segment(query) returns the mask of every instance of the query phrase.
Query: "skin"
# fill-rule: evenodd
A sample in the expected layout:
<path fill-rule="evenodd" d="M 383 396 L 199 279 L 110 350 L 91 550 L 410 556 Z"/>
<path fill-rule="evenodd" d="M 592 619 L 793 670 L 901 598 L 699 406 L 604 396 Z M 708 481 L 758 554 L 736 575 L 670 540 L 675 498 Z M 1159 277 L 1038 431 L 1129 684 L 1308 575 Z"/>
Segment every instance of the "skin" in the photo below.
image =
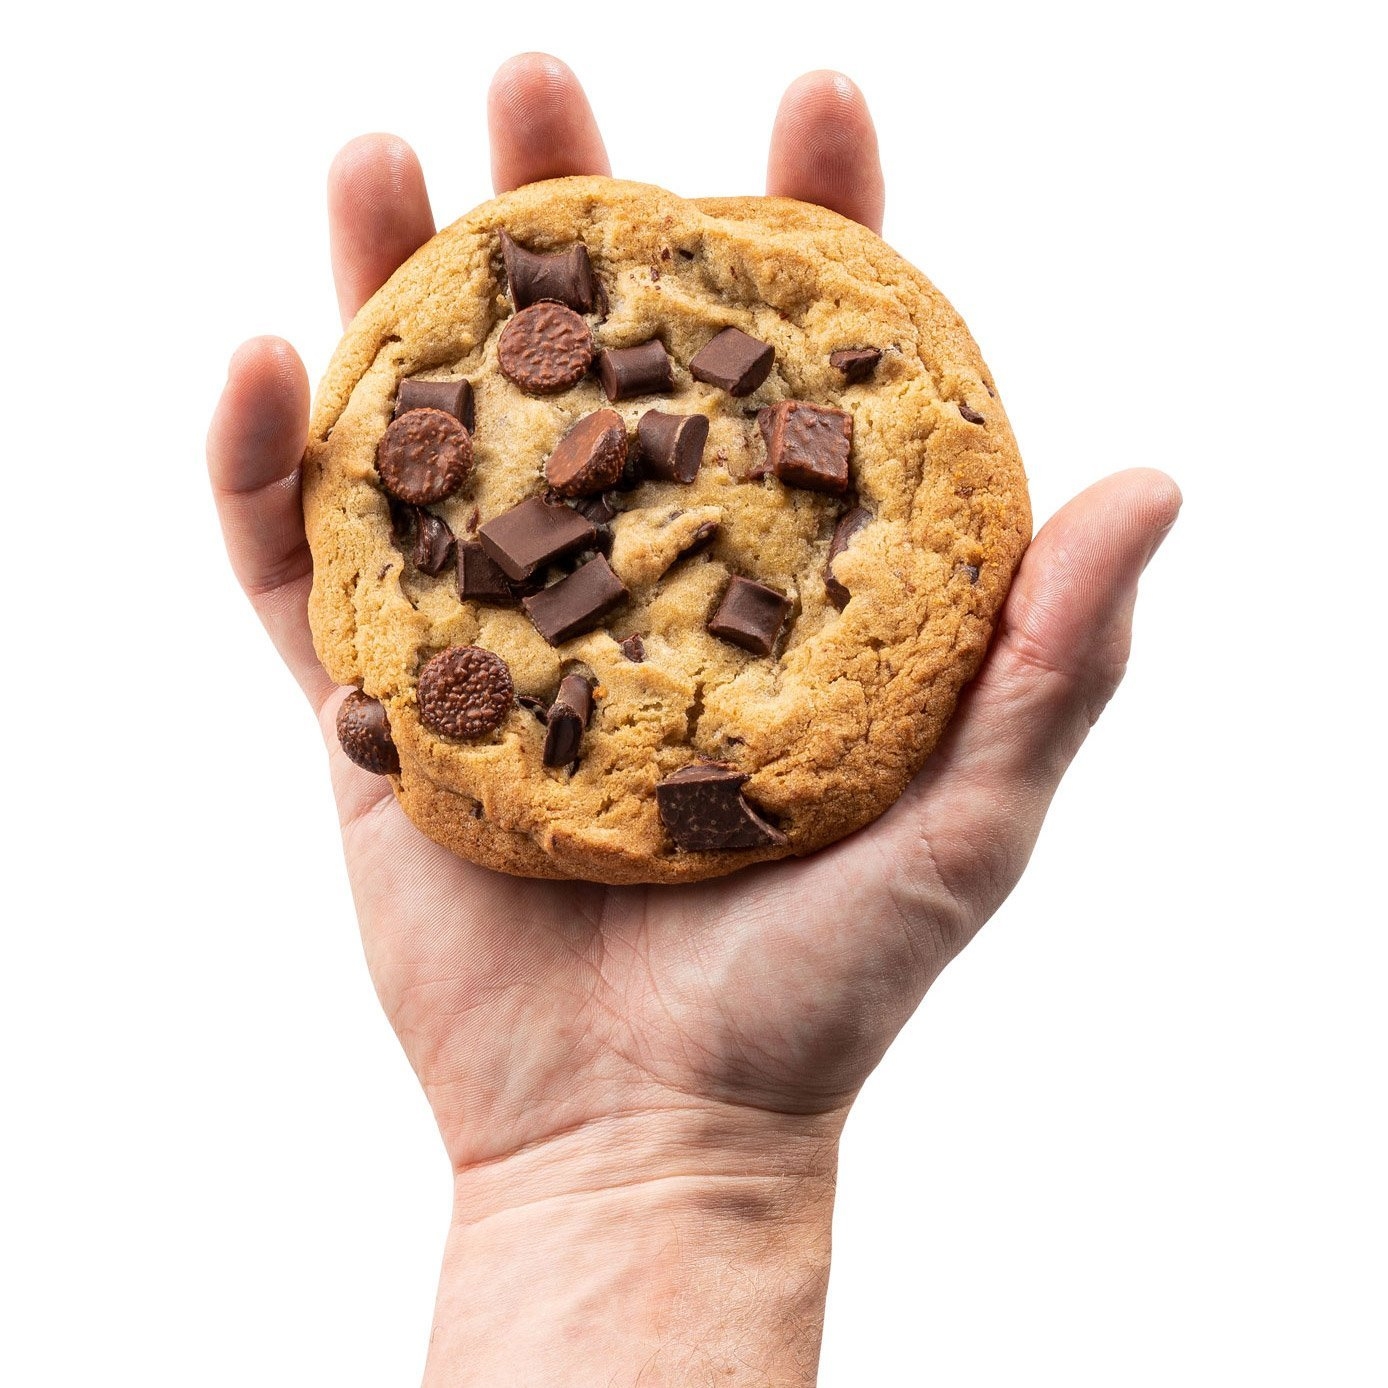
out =
<path fill-rule="evenodd" d="M 303 364 L 285 341 L 260 337 L 236 350 L 207 441 L 210 474 L 235 575 L 321 720 L 368 963 L 380 998 L 429 1097 L 455 1173 L 456 1200 L 426 1383 L 508 1382 L 512 1354 L 525 1356 L 529 1383 L 813 1383 L 822 1313 L 837 1136 L 858 1090 L 936 976 L 1002 902 L 1024 868 L 1057 783 L 1125 671 L 1138 578 L 1179 512 L 1179 489 L 1158 471 L 1126 471 L 1092 485 L 1044 525 L 1022 561 L 987 659 L 936 753 L 899 802 L 871 827 L 817 855 L 683 888 L 619 888 L 510 879 L 461 861 L 421 836 L 396 805 L 388 782 L 354 767 L 338 749 L 333 724 L 342 695 L 315 659 L 305 610 L 312 572 L 302 521 L 298 468 L 306 438 L 310 391 Z M 391 135 L 365 135 L 343 148 L 328 176 L 332 261 L 344 323 L 435 227 L 422 173 L 410 147 Z M 771 134 L 766 191 L 822 204 L 879 230 L 885 198 L 874 129 L 862 94 L 843 74 L 816 71 L 790 85 Z M 561 173 L 610 173 L 603 142 L 578 80 L 557 58 L 527 53 L 502 66 L 488 94 L 493 180 L 498 192 Z"/>

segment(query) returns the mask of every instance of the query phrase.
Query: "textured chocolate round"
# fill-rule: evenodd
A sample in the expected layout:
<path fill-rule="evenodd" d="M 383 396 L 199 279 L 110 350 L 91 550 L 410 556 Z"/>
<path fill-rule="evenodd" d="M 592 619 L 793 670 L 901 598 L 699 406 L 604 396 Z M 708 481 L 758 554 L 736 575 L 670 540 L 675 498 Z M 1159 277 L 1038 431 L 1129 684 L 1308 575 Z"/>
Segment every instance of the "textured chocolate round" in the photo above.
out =
<path fill-rule="evenodd" d="M 400 770 L 398 753 L 392 738 L 383 703 L 356 689 L 345 698 L 339 708 L 336 720 L 336 732 L 342 750 L 354 764 L 374 774 L 398 774 Z"/>
<path fill-rule="evenodd" d="M 515 696 L 511 674 L 506 662 L 496 653 L 477 646 L 458 646 L 434 655 L 419 672 L 418 691 L 420 718 L 427 727 L 441 736 L 459 740 L 476 740 L 496 730 L 505 720 L 514 702 Z"/>
<path fill-rule="evenodd" d="M 601 409 L 583 417 L 562 438 L 546 464 L 545 475 L 550 486 L 561 496 L 568 498 L 594 495 L 614 486 L 620 480 L 626 459 L 628 444 L 626 426 L 619 414 L 609 409 Z"/>
<path fill-rule="evenodd" d="M 570 308 L 556 302 L 542 301 L 516 313 L 502 331 L 497 346 L 498 363 L 504 375 L 527 393 L 552 394 L 570 389 L 582 379 L 591 365 L 594 353 L 592 334 L 584 320 Z"/>
<path fill-rule="evenodd" d="M 404 774 L 392 783 L 403 808 L 421 831 L 466 859 L 522 876 L 682 884 L 818 848 L 864 826 L 898 797 L 944 730 L 960 688 L 976 671 L 1030 529 L 1023 469 L 993 380 L 957 314 L 927 280 L 869 231 L 827 210 L 782 199 L 740 198 L 690 202 L 649 186 L 587 176 L 529 185 L 485 204 L 418 251 L 363 309 L 326 374 L 312 417 L 304 469 L 305 510 L 315 569 L 310 611 L 318 654 L 336 681 L 386 691 Z M 517 506 L 545 507 L 545 466 L 568 429 L 588 414 L 611 407 L 634 438 L 610 508 L 582 498 L 551 508 L 611 529 L 607 564 L 625 596 L 588 629 L 548 640 L 515 597 L 461 598 L 448 578 L 429 578 L 395 547 L 371 463 L 402 381 L 413 378 L 467 379 L 476 391 L 476 464 L 464 491 L 434 508 L 458 537 L 465 568 L 475 536 L 493 538 Z M 515 321 L 500 252 L 500 231 L 547 254 L 589 246 L 603 314 L 586 318 L 599 348 L 659 339 L 673 360 L 674 393 L 611 406 L 595 368 L 563 395 L 538 396 L 500 369 L 501 341 Z M 592 680 L 595 701 L 573 774 L 543 766 L 548 723 L 521 709 L 492 733 L 471 741 L 439 735 L 421 720 L 413 693 L 428 654 L 473 644 L 505 660 L 517 695 L 548 711 L 569 674 Z M 767 471 L 767 447 L 755 417 L 792 400 L 852 414 L 848 487 L 843 496 L 794 486 Z M 660 799 L 689 793 L 681 769 L 731 762 L 741 797 L 777 833 L 680 841 L 661 819 Z M 774 588 L 792 602 L 770 654 L 751 653 L 706 629 L 734 575 Z M 774 346 L 775 368 L 747 397 L 693 376 L 690 362 L 727 325 Z M 679 466 L 641 465 L 634 432 L 652 403 L 707 437 Z M 532 585 L 555 589 L 569 571 L 602 573 L 578 543 L 524 568 Z M 870 378 L 850 385 L 830 356 L 846 349 L 881 353 Z M 826 572 L 841 517 L 860 504 L 872 520 L 840 543 Z"/>
<path fill-rule="evenodd" d="M 401 500 L 418 505 L 432 504 L 443 500 L 458 490 L 471 471 L 473 456 L 472 443 L 468 432 L 458 420 L 439 409 L 413 409 L 391 421 L 377 450 L 377 470 L 387 491 Z"/>

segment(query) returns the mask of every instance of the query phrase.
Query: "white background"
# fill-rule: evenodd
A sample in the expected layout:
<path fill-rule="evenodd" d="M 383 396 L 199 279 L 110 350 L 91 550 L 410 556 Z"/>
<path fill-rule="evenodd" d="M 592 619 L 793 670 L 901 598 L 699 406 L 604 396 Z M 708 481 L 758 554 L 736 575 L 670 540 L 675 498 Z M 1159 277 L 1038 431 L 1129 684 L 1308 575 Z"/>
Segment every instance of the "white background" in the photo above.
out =
<path fill-rule="evenodd" d="M 774 106 L 795 74 L 834 65 L 859 80 L 877 117 L 889 190 L 886 236 L 951 296 L 984 348 L 1024 450 L 1039 520 L 1101 474 L 1139 463 L 1168 469 L 1185 488 L 1185 514 L 1144 580 L 1130 675 L 1057 798 L 1024 884 L 930 996 L 863 1094 L 844 1141 L 823 1385 L 1383 1384 L 1385 1349 L 1385 912 L 1382 898 L 1384 401 L 1383 56 L 1360 5 L 1033 4 L 766 7 L 244 3 L 228 7 L 64 6 L 6 21 L 3 399 L 9 491 L 4 692 L 8 781 L 0 998 L 0 1382 L 18 1385 L 411 1384 L 419 1379 L 449 1201 L 448 1171 L 422 1097 L 378 1009 L 362 962 L 315 725 L 229 576 L 205 483 L 201 440 L 233 346 L 258 331 L 288 335 L 318 377 L 339 334 L 326 259 L 323 174 L 353 133 L 393 129 L 420 150 L 441 222 L 489 196 L 483 105 L 489 74 L 510 53 L 540 46 L 567 58 L 588 88 L 617 172 L 695 195 L 759 192 Z"/>

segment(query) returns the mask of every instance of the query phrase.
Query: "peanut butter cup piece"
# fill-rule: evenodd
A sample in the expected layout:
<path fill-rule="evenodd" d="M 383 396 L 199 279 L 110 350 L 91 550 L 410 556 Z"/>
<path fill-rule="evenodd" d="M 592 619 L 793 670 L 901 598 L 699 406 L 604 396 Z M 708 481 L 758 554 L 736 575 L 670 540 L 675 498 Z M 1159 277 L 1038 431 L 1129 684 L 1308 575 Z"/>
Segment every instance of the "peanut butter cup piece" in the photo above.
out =
<path fill-rule="evenodd" d="M 591 365 L 594 350 L 591 332 L 582 318 L 563 304 L 546 300 L 521 310 L 508 321 L 498 341 L 498 361 L 502 373 L 522 390 L 534 394 L 553 394 L 569 389 L 582 379 Z"/>
<path fill-rule="evenodd" d="M 794 400 L 781 402 L 772 407 L 768 426 L 764 428 L 769 469 L 785 484 L 806 489 L 841 494 L 848 489 L 853 425 L 852 415 L 845 411 Z"/>
<path fill-rule="evenodd" d="M 389 425 L 377 449 L 377 469 L 386 490 L 398 499 L 420 506 L 442 501 L 457 491 L 471 471 L 473 460 L 471 439 L 461 422 L 441 410 L 425 408 L 407 411 Z"/>
<path fill-rule="evenodd" d="M 499 236 L 512 302 L 516 309 L 521 309 L 539 301 L 555 300 L 580 313 L 594 312 L 598 301 L 597 286 L 586 246 L 581 242 L 555 252 L 536 252 L 519 245 L 504 229 Z"/>
<path fill-rule="evenodd" d="M 336 732 L 343 751 L 354 764 L 374 774 L 398 774 L 400 770 L 398 753 L 392 738 L 383 703 L 356 689 L 343 700 L 336 717 Z"/>
<path fill-rule="evenodd" d="M 694 762 L 671 775 L 656 785 L 657 806 L 662 822 L 680 849 L 693 852 L 750 849 L 788 844 L 787 836 L 764 819 L 741 792 L 749 777 L 727 762 Z"/>
<path fill-rule="evenodd" d="M 621 416 L 611 409 L 601 409 L 583 417 L 562 437 L 545 465 L 545 478 L 554 491 L 563 497 L 589 496 L 601 493 L 614 486 L 620 480 L 627 455 L 627 431 Z"/>
<path fill-rule="evenodd" d="M 432 731 L 443 737 L 458 740 L 475 740 L 496 730 L 504 721 L 514 702 L 514 689 L 509 668 L 504 660 L 493 652 L 477 646 L 451 647 L 435 655 L 421 669 L 418 684 L 418 698 L 421 721 Z"/>
<path fill-rule="evenodd" d="M 741 397 L 752 393 L 767 379 L 774 361 L 774 350 L 771 345 L 754 338 L 738 329 L 729 327 L 716 336 L 700 350 L 690 362 L 689 369 L 694 378 L 720 387 L 733 396 Z"/>

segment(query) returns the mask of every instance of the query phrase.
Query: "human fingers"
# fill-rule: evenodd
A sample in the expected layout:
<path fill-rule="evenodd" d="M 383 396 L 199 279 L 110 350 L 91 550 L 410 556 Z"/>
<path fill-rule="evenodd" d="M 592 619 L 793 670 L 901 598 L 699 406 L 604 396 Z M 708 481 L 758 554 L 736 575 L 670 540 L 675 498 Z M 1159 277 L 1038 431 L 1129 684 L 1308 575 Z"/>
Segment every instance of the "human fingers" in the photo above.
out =
<path fill-rule="evenodd" d="M 345 325 L 403 261 L 434 234 L 435 226 L 418 157 L 405 141 L 388 134 L 367 134 L 351 141 L 335 156 L 328 177 L 329 224 L 332 265 L 342 320 Z"/>
<path fill-rule="evenodd" d="M 773 129 L 768 162 L 767 194 L 790 197 L 830 208 L 881 233 L 885 194 L 875 129 L 863 94 L 849 78 L 835 71 L 817 71 L 803 75 L 790 85 L 780 103 Z"/>
<path fill-rule="evenodd" d="M 1131 643 L 1132 619 L 1140 575 L 1177 518 L 1182 495 L 1172 479 L 1154 470 L 1133 470 L 1110 477 L 1077 496 L 1043 527 L 1022 559 L 985 664 L 963 697 L 947 734 L 891 816 L 888 832 L 901 872 L 917 893 L 938 904 L 942 894 L 956 907 L 943 944 L 948 954 L 959 947 L 1005 898 L 1026 864 L 1059 780 L 1123 677 Z"/>
<path fill-rule="evenodd" d="M 232 569 L 289 668 L 316 708 L 334 688 L 314 653 L 307 615 L 307 599 L 312 580 L 312 564 L 301 510 L 300 465 L 306 441 L 310 390 L 304 366 L 291 346 L 279 338 L 260 337 L 243 344 L 232 357 L 224 389 L 208 432 L 207 455 L 210 479 Z"/>
<path fill-rule="evenodd" d="M 537 180 L 574 174 L 611 174 L 607 153 L 585 94 L 573 72 L 561 60 L 543 53 L 525 53 L 505 61 L 494 76 L 488 95 L 488 119 L 491 142 L 493 183 L 498 194 Z"/>

